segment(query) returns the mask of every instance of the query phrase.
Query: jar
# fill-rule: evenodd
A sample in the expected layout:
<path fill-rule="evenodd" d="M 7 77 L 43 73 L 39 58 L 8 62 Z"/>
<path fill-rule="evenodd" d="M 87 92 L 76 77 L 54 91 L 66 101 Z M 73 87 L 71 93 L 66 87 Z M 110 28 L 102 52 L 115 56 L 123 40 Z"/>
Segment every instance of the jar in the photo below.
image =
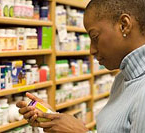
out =
<path fill-rule="evenodd" d="M 8 99 L 4 98 L 2 99 L 0 99 L 0 102 L 1 108 L 3 111 L 2 124 L 3 125 L 8 124 L 9 123 L 9 119 L 8 112 L 9 108 Z"/>
<path fill-rule="evenodd" d="M 47 64 L 44 64 L 39 68 L 42 69 L 46 70 L 47 77 L 46 75 L 47 79 L 47 82 L 50 78 L 50 70 Z"/>
<path fill-rule="evenodd" d="M 38 95 L 45 103 L 49 103 L 48 102 L 47 90 L 38 90 Z"/>
<path fill-rule="evenodd" d="M 32 76 L 31 65 L 25 65 L 24 68 L 26 72 L 26 85 L 31 85 L 33 80 L 32 81 Z"/>
<path fill-rule="evenodd" d="M 39 72 L 38 65 L 36 63 L 36 59 L 28 59 L 30 60 L 26 60 L 26 63 L 32 66 L 31 70 L 32 72 L 32 85 L 34 83 L 38 83 L 39 81 Z"/>

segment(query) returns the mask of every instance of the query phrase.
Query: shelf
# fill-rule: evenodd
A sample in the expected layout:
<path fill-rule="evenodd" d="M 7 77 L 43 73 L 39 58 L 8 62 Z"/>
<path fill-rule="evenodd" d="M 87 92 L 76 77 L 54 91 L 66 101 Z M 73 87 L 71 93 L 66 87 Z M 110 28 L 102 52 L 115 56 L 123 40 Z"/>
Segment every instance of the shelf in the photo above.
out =
<path fill-rule="evenodd" d="M 56 54 L 58 56 L 77 56 L 90 55 L 90 51 L 88 50 L 89 51 L 85 50 L 83 51 L 57 51 Z"/>
<path fill-rule="evenodd" d="M 69 111 L 63 112 L 70 115 L 74 115 L 82 111 L 82 109 L 74 109 Z"/>
<path fill-rule="evenodd" d="M 74 26 L 67 26 L 67 31 L 72 32 L 76 32 L 87 33 L 85 29 L 83 28 L 78 27 Z"/>
<path fill-rule="evenodd" d="M 89 1 L 90 0 L 56 0 L 57 3 L 68 5 L 80 8 L 83 8 L 84 9 L 87 5 Z"/>
<path fill-rule="evenodd" d="M 32 19 L 28 19 L 16 18 L 4 17 L 0 17 L 0 24 L 5 24 L 16 25 L 31 26 L 52 26 L 52 22 L 50 21 L 45 21 Z"/>
<path fill-rule="evenodd" d="M 70 82 L 74 82 L 84 80 L 90 79 L 92 75 L 90 74 L 83 74 L 83 75 L 72 77 L 68 77 L 57 80 L 56 79 L 56 83 L 57 85 Z"/>
<path fill-rule="evenodd" d="M 96 122 L 94 120 L 93 122 L 86 124 L 86 126 L 88 129 L 93 128 L 96 124 Z"/>
<path fill-rule="evenodd" d="M 0 133 L 4 132 L 17 127 L 27 124 L 27 121 L 25 120 L 20 120 L 22 121 L 18 121 L 11 123 L 10 123 L 6 125 L 0 126 Z"/>
<path fill-rule="evenodd" d="M 112 73 L 119 72 L 119 70 L 116 70 L 110 71 L 106 69 L 101 69 L 103 70 L 99 70 L 96 72 L 94 72 L 94 76 L 96 76 L 106 74 Z"/>
<path fill-rule="evenodd" d="M 38 55 L 47 55 L 52 53 L 52 50 L 48 50 L 44 49 L 46 50 L 26 50 L 12 51 L 3 51 L 5 52 L 1 51 L 0 53 L 0 57 L 8 57 L 21 56 L 25 56 Z"/>
<path fill-rule="evenodd" d="M 0 90 L 0 96 L 4 96 L 8 95 L 13 94 L 24 92 L 32 90 L 34 90 L 47 87 L 50 86 L 52 86 L 53 82 L 51 81 L 45 81 L 47 82 L 35 83 L 37 84 L 23 86 L 10 89 L 8 89 Z"/>
<path fill-rule="evenodd" d="M 96 95 L 94 98 L 94 100 L 98 100 L 109 96 L 110 94 L 110 92 L 104 92 L 106 93 Z"/>
<path fill-rule="evenodd" d="M 58 110 L 72 106 L 89 100 L 93 97 L 91 96 L 86 96 L 86 97 L 75 99 L 77 100 L 71 100 L 67 102 L 56 105 L 56 110 Z"/>

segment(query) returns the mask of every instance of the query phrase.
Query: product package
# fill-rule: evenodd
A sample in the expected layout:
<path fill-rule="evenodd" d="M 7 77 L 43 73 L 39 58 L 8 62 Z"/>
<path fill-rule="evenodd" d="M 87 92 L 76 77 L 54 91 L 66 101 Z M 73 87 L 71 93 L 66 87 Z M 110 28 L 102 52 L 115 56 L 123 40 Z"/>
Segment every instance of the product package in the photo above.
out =
<path fill-rule="evenodd" d="M 52 27 L 38 27 L 38 46 L 41 50 L 41 48 L 44 49 L 50 49 L 51 48 L 52 38 Z"/>
<path fill-rule="evenodd" d="M 28 105 L 28 106 L 32 106 L 39 110 L 40 111 L 44 112 L 42 113 L 48 113 L 52 114 L 56 113 L 52 111 L 48 108 L 47 108 L 39 102 L 35 101 L 31 101 Z M 43 122 L 52 121 L 50 119 L 42 118 L 38 117 L 37 120 L 39 122 Z"/>

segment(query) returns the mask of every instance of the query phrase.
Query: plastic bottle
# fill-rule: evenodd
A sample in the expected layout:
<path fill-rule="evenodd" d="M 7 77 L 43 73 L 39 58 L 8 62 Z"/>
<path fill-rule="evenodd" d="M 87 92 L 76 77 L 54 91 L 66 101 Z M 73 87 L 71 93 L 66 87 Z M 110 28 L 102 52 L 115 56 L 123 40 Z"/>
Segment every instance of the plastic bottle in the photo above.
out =
<path fill-rule="evenodd" d="M 6 29 L 6 37 L 7 35 L 6 41 L 6 45 L 5 43 L 6 50 L 12 50 L 12 37 L 13 39 L 12 35 L 13 37 L 13 33 L 12 29 Z"/>
<path fill-rule="evenodd" d="M 9 0 L 9 17 L 14 17 L 14 0 Z"/>
<path fill-rule="evenodd" d="M 45 103 L 49 103 L 48 102 L 47 90 L 38 90 L 38 95 Z"/>
<path fill-rule="evenodd" d="M 36 59 L 28 59 L 30 60 L 26 60 L 26 63 L 32 66 L 31 70 L 32 72 L 32 85 L 34 83 L 38 83 L 39 81 L 39 73 L 38 66 L 36 62 Z"/>
<path fill-rule="evenodd" d="M 25 34 L 26 40 L 25 45 L 26 43 L 25 48 L 26 50 L 30 50 L 31 48 L 32 35 L 31 28 L 25 28 Z"/>
<path fill-rule="evenodd" d="M 3 125 L 10 123 L 9 122 L 8 110 L 9 108 L 8 99 L 4 98 L 3 97 L 0 101 L 1 108 L 3 111 L 2 124 Z"/>
<path fill-rule="evenodd" d="M 9 17 L 9 1 L 3 0 L 1 0 L 1 4 L 2 16 L 5 17 Z"/>
<path fill-rule="evenodd" d="M 29 0 L 27 1 L 26 2 L 26 10 L 27 8 L 26 14 L 25 14 L 27 18 L 33 18 L 34 12 L 34 5 L 33 7 L 32 2 L 33 1 Z"/>
<path fill-rule="evenodd" d="M 26 71 L 26 85 L 31 85 L 32 83 L 32 76 L 31 65 L 25 65 L 24 68 Z"/>
<path fill-rule="evenodd" d="M 38 3 L 38 1 L 33 1 L 34 7 L 34 14 L 33 18 L 36 19 L 40 20 L 38 19 L 40 19 L 40 14 L 39 10 L 40 12 L 40 7 Z"/>
<path fill-rule="evenodd" d="M 31 49 L 37 49 L 38 47 L 38 41 L 37 32 L 36 34 L 37 30 L 34 28 L 32 28 L 31 31 L 32 35 L 31 44 Z"/>
<path fill-rule="evenodd" d="M 25 34 L 25 28 L 18 27 L 20 28 L 16 28 L 17 42 L 17 49 L 20 50 L 24 50 L 25 48 L 26 43 L 24 42 L 26 42 L 25 39 L 26 39 Z"/>
<path fill-rule="evenodd" d="M 26 6 L 26 1 L 25 0 L 21 0 L 20 2 L 21 6 L 21 10 L 20 17 L 25 18 L 27 16 L 25 16 L 27 11 Z"/>
<path fill-rule="evenodd" d="M 21 18 L 21 10 L 22 4 L 21 6 L 20 0 L 14 0 L 14 16 L 19 18 L 20 16 Z"/>
<path fill-rule="evenodd" d="M 47 64 L 44 64 L 39 68 L 42 69 L 46 70 L 47 74 L 47 80 L 51 79 L 50 78 L 50 70 Z"/>
<path fill-rule="evenodd" d="M 2 124 L 3 118 L 2 120 L 3 116 L 3 110 L 1 108 L 1 104 L 0 106 L 0 125 L 2 125 Z"/>
<path fill-rule="evenodd" d="M 46 0 L 42 1 L 42 4 L 40 8 L 40 19 L 43 20 L 47 21 L 48 19 L 48 13 L 49 11 L 48 2 L 49 1 Z"/>
<path fill-rule="evenodd" d="M 0 34 L 1 32 L 0 37 L 0 51 L 2 51 L 6 49 L 5 45 L 6 35 L 6 30 L 4 29 L 0 29 Z"/>

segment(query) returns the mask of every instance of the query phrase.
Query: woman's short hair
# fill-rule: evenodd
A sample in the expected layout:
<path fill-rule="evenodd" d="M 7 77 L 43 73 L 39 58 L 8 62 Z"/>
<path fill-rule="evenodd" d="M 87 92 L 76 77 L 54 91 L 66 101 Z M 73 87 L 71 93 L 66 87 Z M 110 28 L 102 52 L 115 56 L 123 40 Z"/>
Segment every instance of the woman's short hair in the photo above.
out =
<path fill-rule="evenodd" d="M 140 31 L 143 35 L 145 32 L 145 0 L 91 0 L 87 6 L 86 9 L 86 11 L 93 8 L 94 9 L 95 17 L 99 20 L 103 19 L 104 18 L 110 19 L 114 23 L 118 21 L 121 14 L 125 13 L 131 15 L 129 16 L 133 16 L 138 23 L 139 25 Z"/>

